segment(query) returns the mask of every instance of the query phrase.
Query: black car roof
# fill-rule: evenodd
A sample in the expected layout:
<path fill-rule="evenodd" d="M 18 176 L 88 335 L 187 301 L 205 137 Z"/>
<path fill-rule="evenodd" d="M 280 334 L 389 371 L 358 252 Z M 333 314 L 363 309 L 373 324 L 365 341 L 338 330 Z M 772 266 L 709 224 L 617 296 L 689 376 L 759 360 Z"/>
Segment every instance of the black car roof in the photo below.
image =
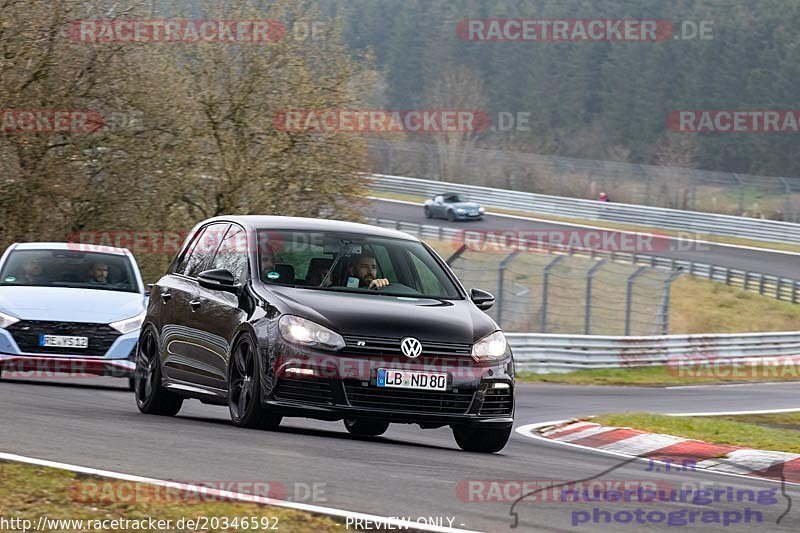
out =
<path fill-rule="evenodd" d="M 400 231 L 365 224 L 343 221 L 324 219 L 297 217 L 258 215 L 236 215 L 232 216 L 221 216 L 201 221 L 202 225 L 213 222 L 234 222 L 239 224 L 249 231 L 262 230 L 286 230 L 329 231 L 360 234 L 378 237 L 394 238 L 419 241 L 416 237 Z"/>

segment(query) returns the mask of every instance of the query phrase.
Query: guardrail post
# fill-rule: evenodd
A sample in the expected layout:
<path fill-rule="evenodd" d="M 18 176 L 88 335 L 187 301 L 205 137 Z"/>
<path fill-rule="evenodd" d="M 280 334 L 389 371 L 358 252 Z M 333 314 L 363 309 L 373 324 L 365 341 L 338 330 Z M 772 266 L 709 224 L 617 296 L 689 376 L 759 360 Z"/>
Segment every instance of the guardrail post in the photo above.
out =
<path fill-rule="evenodd" d="M 595 273 L 601 266 L 607 262 L 606 258 L 599 261 L 587 271 L 586 297 L 585 318 L 584 330 L 586 335 L 590 335 L 591 304 L 592 281 Z"/>
<path fill-rule="evenodd" d="M 763 274 L 760 274 L 759 287 L 759 294 L 763 295 L 764 293 L 765 283 L 765 279 Z"/>
<path fill-rule="evenodd" d="M 648 267 L 641 266 L 632 274 L 628 277 L 627 282 L 626 305 L 625 330 L 625 336 L 630 336 L 632 308 L 632 289 L 634 280 Z"/>
<path fill-rule="evenodd" d="M 543 271 L 543 282 L 542 303 L 541 326 L 541 333 L 547 333 L 547 317 L 548 295 L 548 289 L 550 270 L 560 262 L 565 256 L 562 255 L 558 255 L 549 263 L 545 267 Z"/>
<path fill-rule="evenodd" d="M 798 280 L 793 282 L 792 291 L 791 301 L 793 304 L 797 304 Z"/>
<path fill-rule="evenodd" d="M 776 284 L 776 289 L 775 298 L 780 301 L 781 299 L 782 278 L 778 276 Z"/>
<path fill-rule="evenodd" d="M 748 289 L 749 277 L 750 272 L 746 269 L 744 273 L 743 286 L 743 290 L 747 291 Z"/>
<path fill-rule="evenodd" d="M 518 249 L 508 255 L 499 263 L 499 269 L 497 303 L 497 321 L 501 328 L 503 324 L 502 320 L 503 314 L 504 294 L 505 270 L 508 264 L 517 256 L 521 253 Z"/>
<path fill-rule="evenodd" d="M 725 267 L 725 281 L 726 285 L 730 285 L 731 277 L 731 271 L 730 267 Z"/>
<path fill-rule="evenodd" d="M 665 292 L 662 309 L 662 335 L 669 335 L 669 313 L 670 301 L 671 285 L 682 273 L 678 271 L 674 271 L 664 283 L 664 288 Z"/>

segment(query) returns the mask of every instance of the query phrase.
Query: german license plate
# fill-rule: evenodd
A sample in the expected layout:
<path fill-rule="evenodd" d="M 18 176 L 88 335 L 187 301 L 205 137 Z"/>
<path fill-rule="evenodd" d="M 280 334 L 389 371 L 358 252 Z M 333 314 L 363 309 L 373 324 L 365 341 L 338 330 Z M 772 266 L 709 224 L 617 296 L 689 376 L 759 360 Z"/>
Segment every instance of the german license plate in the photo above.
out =
<path fill-rule="evenodd" d="M 88 337 L 72 336 L 51 335 L 39 334 L 39 345 L 43 347 L 75 348 L 79 348 L 84 349 L 88 347 Z"/>
<path fill-rule="evenodd" d="M 378 368 L 377 387 L 413 389 L 443 391 L 447 390 L 447 373 L 400 370 Z"/>

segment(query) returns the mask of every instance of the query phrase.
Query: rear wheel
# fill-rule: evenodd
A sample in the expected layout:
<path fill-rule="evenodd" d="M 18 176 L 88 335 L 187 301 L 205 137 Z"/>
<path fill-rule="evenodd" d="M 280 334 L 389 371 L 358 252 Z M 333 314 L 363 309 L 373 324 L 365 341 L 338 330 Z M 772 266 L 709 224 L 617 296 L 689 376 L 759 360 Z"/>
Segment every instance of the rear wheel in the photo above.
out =
<path fill-rule="evenodd" d="M 358 419 L 352 419 L 346 418 L 344 420 L 344 424 L 348 432 L 355 435 L 364 436 L 377 436 L 386 432 L 390 423 L 385 421 L 368 420 Z"/>
<path fill-rule="evenodd" d="M 429 219 L 432 218 L 432 213 L 429 207 L 425 205 L 424 210 L 425 217 Z"/>
<path fill-rule="evenodd" d="M 229 364 L 229 392 L 228 401 L 230 414 L 234 425 L 247 428 L 276 429 L 282 420 L 281 416 L 270 413 L 261 403 L 261 388 L 259 382 L 259 362 L 254 344 L 248 336 L 244 335 L 236 342 Z"/>
<path fill-rule="evenodd" d="M 488 453 L 492 453 L 497 452 L 504 448 L 508 441 L 512 430 L 511 426 L 503 428 L 474 428 L 463 426 L 453 426 L 452 429 L 455 439 L 459 447 L 466 451 Z"/>
<path fill-rule="evenodd" d="M 161 371 L 155 332 L 149 327 L 142 335 L 137 349 L 135 375 L 132 379 L 137 406 L 142 413 L 166 416 L 175 416 L 180 410 L 183 402 L 182 398 L 165 390 L 161 384 Z"/>

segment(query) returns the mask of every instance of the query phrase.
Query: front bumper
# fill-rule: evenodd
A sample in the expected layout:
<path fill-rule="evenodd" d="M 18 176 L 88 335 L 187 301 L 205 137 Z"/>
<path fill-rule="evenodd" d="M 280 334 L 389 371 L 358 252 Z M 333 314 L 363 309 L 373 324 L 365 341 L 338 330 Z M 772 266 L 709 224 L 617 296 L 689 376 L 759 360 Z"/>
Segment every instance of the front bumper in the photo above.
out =
<path fill-rule="evenodd" d="M 105 353 L 99 356 L 88 356 L 79 352 L 64 354 L 50 354 L 22 351 L 9 331 L 0 328 L 0 367 L 6 376 L 16 376 L 28 378 L 45 377 L 56 377 L 56 375 L 68 374 L 74 376 L 106 376 L 126 378 L 134 376 L 135 366 L 134 356 L 140 330 L 135 330 L 117 337 Z"/>
<path fill-rule="evenodd" d="M 263 384 L 264 404 L 277 414 L 332 420 L 347 418 L 377 419 L 402 423 L 414 423 L 429 427 L 456 425 L 507 427 L 513 424 L 514 402 L 514 371 L 511 355 L 506 361 L 480 365 L 469 359 L 450 357 L 413 360 L 407 358 L 355 356 L 345 354 L 301 351 L 284 343 L 281 350 L 292 355 L 271 358 L 269 365 L 263 367 L 272 369 Z M 447 373 L 447 391 L 377 387 L 378 368 Z"/>

